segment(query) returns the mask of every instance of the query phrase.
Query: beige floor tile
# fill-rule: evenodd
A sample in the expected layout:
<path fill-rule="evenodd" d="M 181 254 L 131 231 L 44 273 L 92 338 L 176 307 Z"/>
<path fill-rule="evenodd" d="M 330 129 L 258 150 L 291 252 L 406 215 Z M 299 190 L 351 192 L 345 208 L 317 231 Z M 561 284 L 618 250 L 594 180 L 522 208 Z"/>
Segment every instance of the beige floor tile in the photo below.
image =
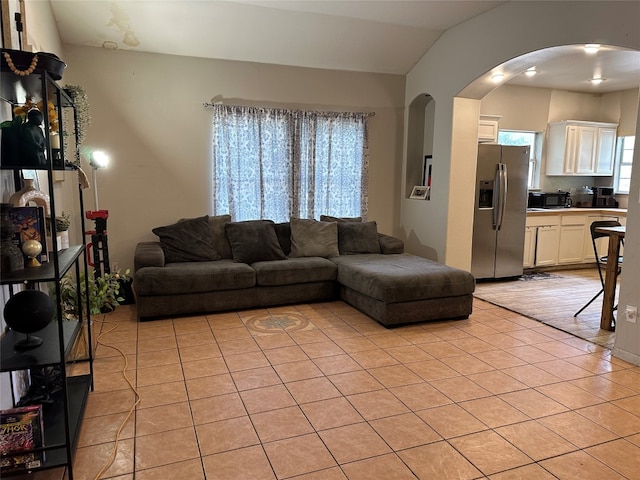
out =
<path fill-rule="evenodd" d="M 85 409 L 84 417 L 89 418 L 99 416 L 128 412 L 135 403 L 135 396 L 133 391 L 129 390 L 118 390 L 109 392 L 90 392 Z"/>
<path fill-rule="evenodd" d="M 96 478 L 97 474 L 102 470 L 112 453 L 114 446 L 114 442 L 110 442 L 76 449 L 73 466 L 74 478 L 85 479 L 91 479 Z M 134 472 L 134 439 L 127 439 L 119 441 L 115 458 L 109 467 L 105 469 L 102 478 L 108 478 L 128 474 Z"/>
<path fill-rule="evenodd" d="M 396 415 L 403 414 L 409 412 L 408 408 L 401 402 L 390 392 L 386 390 L 378 390 L 376 391 L 368 392 L 347 396 L 347 399 L 366 420 L 373 420 Z"/>
<path fill-rule="evenodd" d="M 383 385 L 378 382 L 371 374 L 363 370 L 343 373 L 327 376 L 330 380 L 344 396 L 383 389 Z"/>
<path fill-rule="evenodd" d="M 253 369 L 271 365 L 269 361 L 262 352 L 249 352 L 242 354 L 226 355 L 224 359 L 230 372 Z"/>
<path fill-rule="evenodd" d="M 326 377 L 321 377 L 286 383 L 286 387 L 298 404 L 302 405 L 303 404 L 342 396 L 336 388 Z"/>
<path fill-rule="evenodd" d="M 177 342 L 175 336 L 165 336 L 161 337 L 156 337 L 145 339 L 139 339 L 137 347 L 139 353 L 145 353 L 162 350 L 172 350 L 177 348 Z"/>
<path fill-rule="evenodd" d="M 525 421 L 530 419 L 526 415 L 498 397 L 493 396 L 462 402 L 459 405 L 479 420 L 489 427 L 493 428 Z"/>
<path fill-rule="evenodd" d="M 538 419 L 539 423 L 545 426 L 570 442 L 580 448 L 584 448 L 606 442 L 617 438 L 617 435 L 575 412 L 567 412 Z"/>
<path fill-rule="evenodd" d="M 560 436 L 536 421 L 528 421 L 497 428 L 495 431 L 509 442 L 531 458 L 538 461 L 571 452 L 577 450 L 576 446 L 570 443 Z"/>
<path fill-rule="evenodd" d="M 437 442 L 435 443 L 406 450 L 396 453 L 410 469 L 421 479 L 464 480 L 469 480 L 479 478 L 482 476 L 480 471 L 476 468 L 447 442 Z"/>
<path fill-rule="evenodd" d="M 142 470 L 155 467 L 198 458 L 200 455 L 193 426 L 185 428 L 143 436 L 136 438 L 136 450 L 135 457 L 136 469 Z M 172 438 L 169 443 L 166 438 Z"/>
<path fill-rule="evenodd" d="M 302 360 L 299 361 L 274 365 L 273 367 L 283 382 L 289 382 L 325 376 L 323 374 L 313 361 L 309 360 Z"/>
<path fill-rule="evenodd" d="M 263 387 L 281 384 L 282 382 L 280 378 L 272 367 L 265 367 L 254 369 L 236 372 L 232 372 L 231 375 L 238 391 L 248 390 Z"/>
<path fill-rule="evenodd" d="M 506 374 L 512 377 L 530 387 L 535 387 L 560 382 L 560 378 L 539 368 L 534 365 L 525 365 L 508 368 L 501 371 Z"/>
<path fill-rule="evenodd" d="M 443 438 L 430 427 L 420 418 L 414 412 L 401 415 L 393 416 L 371 421 L 370 424 L 376 431 L 394 451 L 397 451 L 411 448 L 441 440 Z"/>
<path fill-rule="evenodd" d="M 218 349 L 213 334 L 210 332 L 206 333 L 197 333 L 182 335 L 176 337 L 178 345 L 178 348 L 182 351 L 191 347 L 211 345 Z"/>
<path fill-rule="evenodd" d="M 315 431 L 299 407 L 291 407 L 254 414 L 250 417 L 253 425 L 257 432 L 261 442 L 266 443 L 311 433 Z"/>
<path fill-rule="evenodd" d="M 561 480 L 568 479 L 592 480 L 613 479 L 623 480 L 625 477 L 605 465 L 584 451 L 578 451 L 543 461 L 539 464 Z"/>
<path fill-rule="evenodd" d="M 186 362 L 210 358 L 221 357 L 222 354 L 217 344 L 211 343 L 188 346 L 179 346 L 179 354 L 182 362 Z"/>
<path fill-rule="evenodd" d="M 172 349 L 160 350 L 148 352 L 140 352 L 137 357 L 137 368 L 157 367 L 158 366 L 173 364 L 180 364 L 180 359 L 177 348 Z"/>
<path fill-rule="evenodd" d="M 629 412 L 611 403 L 597 405 L 577 410 L 577 413 L 616 434 L 621 436 L 625 436 L 640 433 L 640 418 Z"/>
<path fill-rule="evenodd" d="M 312 359 L 316 359 L 318 358 L 344 354 L 344 351 L 332 341 L 328 340 L 319 342 L 301 344 L 300 346 L 307 356 Z"/>
<path fill-rule="evenodd" d="M 521 345 L 508 348 L 505 348 L 505 351 L 518 358 L 526 362 L 531 363 L 537 363 L 541 362 L 554 360 L 556 357 L 542 350 L 536 346 L 528 345 Z"/>
<path fill-rule="evenodd" d="M 226 363 L 222 357 L 218 358 L 211 358 L 191 361 L 182 363 L 184 378 L 188 380 L 212 375 L 215 375 L 228 373 L 228 369 Z"/>
<path fill-rule="evenodd" d="M 376 345 L 381 348 L 386 348 L 384 349 L 395 347 L 406 346 L 411 345 L 411 342 L 399 335 L 395 333 L 391 333 L 386 329 L 380 329 L 378 325 L 374 327 L 382 333 L 378 335 L 372 335 L 368 338 Z"/>
<path fill-rule="evenodd" d="M 276 478 L 270 465 L 265 453 L 260 446 L 252 446 L 235 450 L 220 453 L 203 457 L 202 461 L 204 465 L 207 479 L 226 480 L 236 480 L 244 478 L 255 480 L 271 480 Z M 175 477 L 163 477 L 167 479 Z"/>
<path fill-rule="evenodd" d="M 197 318 L 184 318 L 184 317 L 174 322 L 174 329 L 177 336 L 191 334 L 206 334 L 211 333 L 211 329 L 205 317 Z"/>
<path fill-rule="evenodd" d="M 525 389 L 528 387 L 526 385 L 501 371 L 493 370 L 494 371 L 485 372 L 469 375 L 466 377 L 470 380 L 484 388 L 493 394 L 498 394 Z"/>
<path fill-rule="evenodd" d="M 82 447 L 115 441 L 118 431 L 130 412 L 123 412 L 115 414 L 84 418 L 80 427 L 80 433 L 78 439 L 78 447 Z M 134 417 L 130 416 L 120 434 L 121 439 L 133 438 L 135 434 L 134 425 Z"/>
<path fill-rule="evenodd" d="M 164 365 L 156 367 L 140 368 L 137 369 L 137 386 L 141 387 L 146 386 L 155 385 L 163 383 L 183 381 L 184 380 L 182 368 L 181 364 L 172 364 L 168 365 Z"/>
<path fill-rule="evenodd" d="M 485 431 L 451 439 L 450 444 L 486 475 L 492 474 L 522 466 L 533 462 L 531 458 L 524 454 L 519 450 L 493 431 Z"/>
<path fill-rule="evenodd" d="M 459 376 L 459 377 L 448 378 L 431 381 L 430 384 L 436 388 L 448 397 L 457 402 L 490 396 L 492 393 L 476 384 L 467 378 Z"/>
<path fill-rule="evenodd" d="M 233 378 L 230 374 L 224 374 L 220 375 L 215 375 L 187 380 L 186 384 L 188 396 L 190 400 L 194 400 L 217 395 L 232 393 L 237 391 Z"/>
<path fill-rule="evenodd" d="M 389 447 L 368 423 L 359 423 L 357 424 L 349 425 L 321 431 L 319 435 L 322 440 L 338 463 L 342 464 L 373 457 L 392 452 Z"/>
<path fill-rule="evenodd" d="M 240 392 L 240 395 L 249 414 L 258 413 L 279 408 L 289 407 L 297 404 L 284 385 L 275 385 Z"/>
<path fill-rule="evenodd" d="M 393 365 L 389 366 L 376 368 L 370 368 L 369 371 L 381 384 L 388 388 L 398 387 L 406 385 L 423 383 L 423 379 L 403 365 Z"/>
<path fill-rule="evenodd" d="M 473 355 L 496 369 L 502 369 L 524 365 L 527 363 L 527 362 L 514 355 L 512 355 L 503 350 L 493 350 L 476 353 Z"/>
<path fill-rule="evenodd" d="M 174 403 L 184 402 L 188 400 L 186 389 L 184 382 L 173 382 L 143 387 L 139 387 L 137 390 L 140 397 L 140 402 L 138 405 L 138 409 L 146 408 Z"/>
<path fill-rule="evenodd" d="M 555 414 L 567 411 L 566 407 L 533 389 L 528 389 L 499 395 L 500 398 L 513 406 L 531 418 L 538 418 Z"/>
<path fill-rule="evenodd" d="M 195 427 L 201 455 L 204 457 L 218 453 L 234 450 L 259 444 L 259 440 L 257 435 L 248 416 L 241 417 L 202 424 Z"/>
<path fill-rule="evenodd" d="M 309 344 L 314 343 L 324 343 L 329 340 L 327 336 L 319 329 L 313 329 L 313 330 L 293 332 L 290 333 L 291 338 L 299 345 Z"/>
<path fill-rule="evenodd" d="M 221 343 L 218 345 L 223 355 L 244 354 L 242 353 L 255 352 L 260 351 L 260 347 L 253 338 L 248 339 L 236 340 Z"/>
<path fill-rule="evenodd" d="M 463 355 L 467 352 L 455 346 L 451 343 L 440 339 L 440 341 L 426 343 L 424 344 L 420 344 L 418 347 L 436 359 L 441 359 L 452 356 Z"/>
<path fill-rule="evenodd" d="M 119 390 L 125 390 L 132 389 L 128 381 L 135 387 L 136 385 L 136 377 L 134 371 L 127 371 L 127 378 L 122 372 L 104 373 L 94 378 L 94 392 L 107 392 Z"/>
<path fill-rule="evenodd" d="M 244 340 L 251 339 L 252 335 L 250 331 L 244 326 L 237 326 L 239 327 L 234 327 L 222 329 L 216 329 L 214 332 L 214 337 L 218 343 L 239 340 Z"/>
<path fill-rule="evenodd" d="M 560 384 L 541 386 L 535 389 L 565 406 L 571 409 L 576 409 L 604 402 L 601 398 L 591 394 L 580 388 L 569 383 L 564 383 Z"/>
<path fill-rule="evenodd" d="M 377 457 L 358 461 L 343 465 L 342 467 L 349 480 L 371 480 L 373 471 L 375 473 L 376 478 L 384 479 L 405 480 L 411 480 L 417 478 L 401 460 L 394 454 L 388 454 Z"/>
<path fill-rule="evenodd" d="M 360 370 L 363 368 L 349 356 L 345 354 L 340 355 L 336 355 L 319 358 L 314 358 L 314 362 L 325 375 L 332 375 L 349 372 Z"/>
<path fill-rule="evenodd" d="M 634 396 L 625 398 L 614 401 L 613 404 L 622 408 L 634 414 L 640 418 L 640 395 L 636 395 Z"/>
<path fill-rule="evenodd" d="M 640 368 L 636 367 L 627 369 L 614 371 L 607 374 L 601 375 L 605 378 L 614 382 L 618 384 L 626 387 L 640 394 Z"/>
<path fill-rule="evenodd" d="M 309 421 L 317 431 L 363 422 L 363 418 L 351 404 L 343 397 L 331 399 L 300 405 Z"/>
<path fill-rule="evenodd" d="M 365 337 L 358 335 L 360 336 L 352 336 L 344 338 L 332 338 L 337 345 L 344 351 L 350 354 L 364 351 L 369 350 L 373 350 L 378 349 L 378 346 Z M 330 336 L 330 332 L 326 334 Z"/>
<path fill-rule="evenodd" d="M 481 422 L 472 415 L 458 405 L 452 404 L 423 410 L 416 412 L 423 420 L 444 438 L 451 438 L 486 430 L 487 426 Z"/>
<path fill-rule="evenodd" d="M 440 359 L 445 364 L 453 369 L 461 375 L 470 375 L 483 372 L 493 371 L 495 368 L 475 356 L 470 354 L 465 354 Z"/>
<path fill-rule="evenodd" d="M 158 480 L 177 479 L 182 478 L 192 480 L 205 480 L 205 477 L 200 459 L 192 459 L 158 467 L 137 471 L 135 476 L 136 480 Z"/>
<path fill-rule="evenodd" d="M 554 480 L 558 477 L 556 477 L 545 470 L 537 464 L 531 464 L 525 466 L 492 475 L 488 478 L 491 480 Z"/>
<path fill-rule="evenodd" d="M 416 411 L 437 406 L 444 405 L 452 403 L 452 400 L 447 397 L 426 382 L 389 388 L 392 393 L 411 410 Z"/>
<path fill-rule="evenodd" d="M 397 365 L 399 362 L 384 350 L 380 348 L 351 353 L 351 357 L 363 368 L 368 369 L 392 365 Z"/>
<path fill-rule="evenodd" d="M 600 376 L 594 376 L 570 381 L 569 383 L 585 390 L 590 393 L 608 401 L 615 400 L 635 395 L 634 391 L 621 385 L 615 383 Z"/>
<path fill-rule="evenodd" d="M 274 365 L 308 360 L 308 358 L 304 351 L 299 346 L 295 345 L 293 346 L 281 347 L 263 351 L 271 364 Z"/>
<path fill-rule="evenodd" d="M 247 414 L 242 401 L 238 393 L 227 394 L 214 396 L 191 401 L 190 403 L 194 424 L 198 425 L 215 421 L 244 416 Z"/>
<path fill-rule="evenodd" d="M 537 367 L 562 379 L 563 380 L 572 380 L 591 376 L 591 373 L 563 359 L 558 359 L 558 360 L 536 363 Z"/>
<path fill-rule="evenodd" d="M 477 337 L 477 335 L 486 335 L 492 332 L 497 333 L 490 328 L 481 325 L 477 325 L 472 328 L 464 328 L 463 330 L 467 333 L 474 335 L 474 336 L 466 338 L 458 338 L 450 339 L 449 343 L 468 354 L 474 354 L 496 350 L 495 346 Z M 474 334 L 474 330 L 478 332 Z"/>
<path fill-rule="evenodd" d="M 335 461 L 317 434 L 311 434 L 269 443 L 263 446 L 270 462 L 276 474 L 277 478 L 287 478 L 308 473 L 330 468 L 336 465 Z"/>
<path fill-rule="evenodd" d="M 399 362 L 404 364 L 422 361 L 431 360 L 433 359 L 433 357 L 417 346 L 412 344 L 413 345 L 393 347 L 385 349 L 387 353 L 397 360 Z M 412 337 L 410 336 L 405 337 L 411 342 Z"/>
<path fill-rule="evenodd" d="M 190 406 L 188 402 L 181 402 L 138 410 L 135 417 L 136 433 L 136 437 L 154 434 L 187 427 L 192 427 L 193 423 Z"/>

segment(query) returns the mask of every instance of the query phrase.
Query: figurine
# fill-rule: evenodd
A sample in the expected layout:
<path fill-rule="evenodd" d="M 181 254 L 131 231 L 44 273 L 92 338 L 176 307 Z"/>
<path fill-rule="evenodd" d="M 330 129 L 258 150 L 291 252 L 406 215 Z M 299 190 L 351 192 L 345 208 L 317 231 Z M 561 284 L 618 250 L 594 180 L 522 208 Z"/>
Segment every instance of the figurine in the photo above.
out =
<path fill-rule="evenodd" d="M 36 109 L 31 109 L 27 115 L 27 120 L 20 128 L 20 141 L 22 153 L 22 162 L 23 166 L 46 167 L 46 158 L 45 154 L 46 144 L 44 134 L 42 129 L 43 117 L 42 113 Z"/>

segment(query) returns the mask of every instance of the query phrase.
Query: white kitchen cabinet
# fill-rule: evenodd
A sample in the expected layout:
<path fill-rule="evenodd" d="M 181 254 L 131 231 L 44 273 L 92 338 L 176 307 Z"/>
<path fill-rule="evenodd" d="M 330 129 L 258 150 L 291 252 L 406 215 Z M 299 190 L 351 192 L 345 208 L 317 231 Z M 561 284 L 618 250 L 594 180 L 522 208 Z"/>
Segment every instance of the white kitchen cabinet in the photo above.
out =
<path fill-rule="evenodd" d="M 559 243 L 560 229 L 556 224 L 537 227 L 536 255 L 535 262 L 535 266 L 550 266 L 558 264 Z"/>
<path fill-rule="evenodd" d="M 586 219 L 585 216 L 568 215 L 561 217 L 561 221 L 558 258 L 558 264 L 572 264 L 582 262 L 584 258 L 585 223 Z"/>
<path fill-rule="evenodd" d="M 478 126 L 478 142 L 482 143 L 484 142 L 495 143 L 498 141 L 499 119 L 502 117 L 498 115 L 480 115 Z"/>
<path fill-rule="evenodd" d="M 613 175 L 614 158 L 617 124 L 579 121 L 563 121 L 549 124 L 547 138 L 546 175 L 609 176 Z"/>
<path fill-rule="evenodd" d="M 523 268 L 532 268 L 535 264 L 535 257 L 536 237 L 537 227 L 527 226 L 525 229 L 524 244 Z"/>

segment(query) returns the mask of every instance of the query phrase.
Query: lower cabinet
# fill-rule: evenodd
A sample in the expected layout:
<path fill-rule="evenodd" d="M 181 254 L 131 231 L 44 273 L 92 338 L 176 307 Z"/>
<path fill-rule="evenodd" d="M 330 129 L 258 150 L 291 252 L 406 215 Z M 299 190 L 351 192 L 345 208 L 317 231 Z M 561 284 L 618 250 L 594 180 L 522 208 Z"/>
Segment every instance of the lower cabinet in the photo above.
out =
<path fill-rule="evenodd" d="M 624 226 L 626 219 L 625 215 L 618 216 L 602 214 L 583 215 L 575 214 L 558 213 L 551 214 L 528 216 L 526 223 L 523 268 L 544 267 L 559 265 L 568 265 L 595 262 L 595 256 L 591 238 L 590 228 L 591 222 L 603 220 L 617 220 Z M 596 243 L 599 256 L 607 255 L 608 238 L 600 238 Z"/>

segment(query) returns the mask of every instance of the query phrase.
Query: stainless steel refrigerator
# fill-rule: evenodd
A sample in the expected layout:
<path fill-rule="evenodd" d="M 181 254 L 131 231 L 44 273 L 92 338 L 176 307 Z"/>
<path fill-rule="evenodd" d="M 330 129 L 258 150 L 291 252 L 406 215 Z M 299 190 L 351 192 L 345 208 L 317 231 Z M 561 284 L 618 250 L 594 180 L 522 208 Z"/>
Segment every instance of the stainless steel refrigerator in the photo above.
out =
<path fill-rule="evenodd" d="M 529 146 L 505 146 L 490 144 L 479 144 L 474 215 L 472 257 L 471 273 L 478 279 L 492 279 L 522 276 L 527 200 L 527 193 L 529 158 Z"/>

